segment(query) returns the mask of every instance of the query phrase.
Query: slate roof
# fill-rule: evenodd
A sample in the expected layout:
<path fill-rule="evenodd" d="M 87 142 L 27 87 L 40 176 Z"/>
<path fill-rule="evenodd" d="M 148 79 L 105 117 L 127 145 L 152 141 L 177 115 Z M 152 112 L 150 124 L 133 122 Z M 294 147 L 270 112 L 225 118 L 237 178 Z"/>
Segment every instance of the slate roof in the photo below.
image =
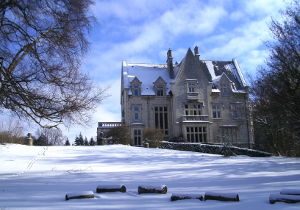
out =
<path fill-rule="evenodd" d="M 131 95 L 130 84 L 132 80 L 136 77 L 142 82 L 141 91 L 141 95 L 156 95 L 153 87 L 154 85 L 153 83 L 160 77 L 167 83 L 166 88 L 166 92 L 168 93 L 170 89 L 170 83 L 176 80 L 170 78 L 167 67 L 167 64 L 148 64 L 128 63 L 125 61 L 123 61 L 122 66 L 122 86 L 129 89 L 129 95 Z M 235 92 L 243 92 L 247 85 L 242 74 L 237 62 L 234 58 L 232 61 L 222 61 L 200 60 L 200 61 L 205 64 L 208 71 L 211 77 L 213 83 L 217 83 L 220 78 L 222 74 L 226 74 L 227 77 L 234 83 L 236 88 Z M 175 78 L 180 68 L 182 62 L 178 64 L 174 64 L 174 68 Z M 190 56 L 194 54 L 187 53 L 183 60 L 183 62 L 186 58 L 186 56 Z M 189 48 L 188 52 L 191 50 Z"/>

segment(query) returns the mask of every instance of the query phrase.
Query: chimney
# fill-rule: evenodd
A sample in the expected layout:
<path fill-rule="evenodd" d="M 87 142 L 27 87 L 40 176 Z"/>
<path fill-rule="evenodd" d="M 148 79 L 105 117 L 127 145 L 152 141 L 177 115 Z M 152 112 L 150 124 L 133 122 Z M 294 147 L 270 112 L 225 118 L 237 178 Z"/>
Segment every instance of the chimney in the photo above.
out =
<path fill-rule="evenodd" d="M 174 79 L 174 72 L 173 61 L 172 52 L 170 48 L 167 53 L 167 59 L 166 63 L 167 61 L 167 66 L 170 78 L 173 79 Z"/>
<path fill-rule="evenodd" d="M 198 58 L 199 61 L 200 55 L 198 50 L 198 46 L 195 46 L 194 50 L 194 54 L 196 58 Z"/>

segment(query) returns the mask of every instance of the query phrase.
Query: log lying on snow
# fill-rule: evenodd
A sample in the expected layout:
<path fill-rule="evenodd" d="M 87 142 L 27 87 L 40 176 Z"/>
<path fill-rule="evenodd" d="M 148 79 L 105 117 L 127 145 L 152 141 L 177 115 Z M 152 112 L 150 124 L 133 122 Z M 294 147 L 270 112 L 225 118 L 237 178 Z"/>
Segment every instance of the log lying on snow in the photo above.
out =
<path fill-rule="evenodd" d="M 171 201 L 174 201 L 188 199 L 198 199 L 202 201 L 203 200 L 203 196 L 200 194 L 172 194 L 171 199 Z"/>
<path fill-rule="evenodd" d="M 65 200 L 76 199 L 92 198 L 94 198 L 94 194 L 93 191 L 81 191 L 83 192 L 69 193 L 65 195 Z"/>
<path fill-rule="evenodd" d="M 287 195 L 281 194 L 277 193 L 279 194 L 270 194 L 269 199 L 270 204 L 274 204 L 276 202 L 294 203 L 300 202 L 300 196 L 298 195 Z"/>
<path fill-rule="evenodd" d="M 125 185 L 98 185 L 96 191 L 97 193 L 112 192 L 126 192 L 126 188 Z"/>
<path fill-rule="evenodd" d="M 282 189 L 280 192 L 280 194 L 289 195 L 300 195 L 300 190 L 296 189 Z"/>
<path fill-rule="evenodd" d="M 210 192 L 206 192 L 204 198 L 204 200 L 211 200 L 228 201 L 239 201 L 239 195 L 236 193 L 222 193 Z"/>
<path fill-rule="evenodd" d="M 146 193 L 155 193 L 166 194 L 167 192 L 167 187 L 166 185 L 163 185 L 159 186 L 138 186 L 138 192 L 139 194 Z"/>

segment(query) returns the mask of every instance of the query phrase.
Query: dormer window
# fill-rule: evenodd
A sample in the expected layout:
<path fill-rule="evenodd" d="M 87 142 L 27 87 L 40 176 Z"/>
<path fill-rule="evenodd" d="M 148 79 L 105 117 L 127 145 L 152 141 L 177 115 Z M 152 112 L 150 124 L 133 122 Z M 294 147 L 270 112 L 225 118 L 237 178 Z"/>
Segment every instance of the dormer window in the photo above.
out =
<path fill-rule="evenodd" d="M 140 96 L 140 87 L 136 85 L 136 86 L 133 87 L 133 95 L 136 96 Z"/>
<path fill-rule="evenodd" d="M 141 84 L 142 84 L 136 76 L 132 81 L 131 83 L 131 87 L 132 95 L 135 96 L 140 96 L 141 94 Z"/>
<path fill-rule="evenodd" d="M 164 96 L 166 91 L 166 83 L 161 77 L 157 77 L 159 78 L 153 83 L 154 85 L 155 95 L 158 96 Z"/>
<path fill-rule="evenodd" d="M 157 88 L 156 93 L 157 96 L 164 96 L 164 89 L 162 88 Z"/>

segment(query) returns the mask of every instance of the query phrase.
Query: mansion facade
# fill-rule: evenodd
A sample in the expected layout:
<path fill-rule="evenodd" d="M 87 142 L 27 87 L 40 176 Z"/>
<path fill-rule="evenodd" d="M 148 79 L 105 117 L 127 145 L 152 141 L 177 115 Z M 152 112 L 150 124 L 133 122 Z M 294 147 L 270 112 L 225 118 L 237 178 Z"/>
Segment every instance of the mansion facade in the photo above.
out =
<path fill-rule="evenodd" d="M 121 102 L 122 122 L 113 124 L 120 125 L 124 125 L 129 127 L 131 136 L 131 145 L 139 146 L 143 145 L 143 133 L 146 128 L 162 129 L 166 140 L 199 143 L 219 144 L 228 143 L 239 146 L 250 147 L 254 144 L 251 116 L 249 106 L 248 87 L 236 60 L 228 61 L 219 61 L 201 60 L 197 45 L 194 50 L 188 49 L 186 54 L 180 63 L 173 63 L 172 52 L 168 49 L 166 64 L 147 64 L 127 63 L 125 60 L 122 64 L 121 87 Z M 99 122 L 98 131 L 98 135 L 105 129 L 109 129 L 111 124 Z"/>

